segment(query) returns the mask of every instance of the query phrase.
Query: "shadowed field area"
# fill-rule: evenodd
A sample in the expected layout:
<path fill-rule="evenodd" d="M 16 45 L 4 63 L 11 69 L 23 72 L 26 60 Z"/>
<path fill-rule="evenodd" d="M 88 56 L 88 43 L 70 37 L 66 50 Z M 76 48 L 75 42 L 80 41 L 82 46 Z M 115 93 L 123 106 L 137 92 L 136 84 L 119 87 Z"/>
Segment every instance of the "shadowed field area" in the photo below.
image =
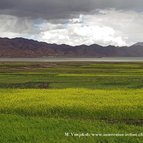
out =
<path fill-rule="evenodd" d="M 141 63 L 100 63 L 76 62 L 72 63 L 68 62 L 69 63 L 0 63 L 0 87 L 3 88 L 49 88 L 53 89 L 58 88 L 62 89 L 67 88 L 88 88 L 92 89 L 123 88 L 142 88 L 143 86 L 143 64 Z"/>
<path fill-rule="evenodd" d="M 5 143 L 13 142 L 14 143 L 85 143 L 89 142 L 92 143 L 106 143 L 110 142 L 117 143 L 128 143 L 126 142 L 135 143 L 141 143 L 143 138 L 143 137 L 135 137 L 131 136 L 121 137 L 90 137 L 81 137 L 65 136 L 65 133 L 105 133 L 103 134 L 114 133 L 131 133 L 138 134 L 143 133 L 143 63 L 106 63 L 84 62 L 46 63 L 34 63 L 2 62 L 0 65 L 0 142 Z"/>

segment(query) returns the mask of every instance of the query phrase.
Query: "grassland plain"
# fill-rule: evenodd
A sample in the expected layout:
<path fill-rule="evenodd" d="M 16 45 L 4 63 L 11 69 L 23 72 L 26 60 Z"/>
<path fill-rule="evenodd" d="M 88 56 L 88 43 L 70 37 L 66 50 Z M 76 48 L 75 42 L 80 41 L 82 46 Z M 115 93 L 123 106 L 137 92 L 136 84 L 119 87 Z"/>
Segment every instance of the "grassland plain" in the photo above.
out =
<path fill-rule="evenodd" d="M 99 136 L 77 137 L 77 133 L 82 134 L 80 133 L 98 134 L 139 134 L 143 133 L 143 63 L 105 63 L 85 62 L 41 63 L 36 63 L 2 62 L 0 65 L 0 143 L 143 143 L 143 136 L 114 136 L 110 137 L 104 136 Z M 65 133 L 69 133 L 69 136 L 65 136 Z"/>

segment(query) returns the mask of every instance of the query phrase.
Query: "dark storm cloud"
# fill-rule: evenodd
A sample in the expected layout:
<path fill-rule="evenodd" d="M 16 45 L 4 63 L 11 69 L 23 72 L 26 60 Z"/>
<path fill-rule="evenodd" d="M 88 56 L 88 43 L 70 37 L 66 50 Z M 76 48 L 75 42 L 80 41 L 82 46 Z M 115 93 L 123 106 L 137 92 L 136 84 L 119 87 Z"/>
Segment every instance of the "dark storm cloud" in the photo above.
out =
<path fill-rule="evenodd" d="M 133 10 L 142 11 L 143 9 L 143 1 L 141 0 L 0 0 L 0 14 L 14 15 L 20 17 L 39 18 L 49 19 L 53 19 L 68 18 L 79 13 L 89 13 L 93 10 L 98 9 L 105 9 L 112 8 L 126 10 Z"/>

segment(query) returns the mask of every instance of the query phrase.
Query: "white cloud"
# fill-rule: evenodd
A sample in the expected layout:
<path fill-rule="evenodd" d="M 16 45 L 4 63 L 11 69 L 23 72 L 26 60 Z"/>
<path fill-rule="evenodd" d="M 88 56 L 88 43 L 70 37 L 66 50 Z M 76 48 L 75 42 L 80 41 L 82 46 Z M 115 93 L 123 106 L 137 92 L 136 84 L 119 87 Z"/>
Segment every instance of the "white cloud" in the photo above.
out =
<path fill-rule="evenodd" d="M 69 22 L 63 25 L 57 25 L 57 27 L 53 24 L 50 26 L 54 28 L 52 28 L 41 32 L 41 40 L 43 40 L 47 42 L 54 43 L 63 44 L 61 43 L 72 45 L 78 45 L 85 44 L 89 45 L 97 43 L 97 44 L 106 45 L 110 45 L 108 44 L 120 46 L 128 45 L 126 42 L 127 37 L 121 35 L 120 31 L 112 26 L 104 21 L 107 17 L 109 18 L 109 23 L 112 18 L 113 17 L 109 17 L 104 13 L 105 15 L 103 15 L 103 11 L 102 10 L 102 14 L 86 15 L 80 15 L 79 18 L 71 19 L 70 18 Z M 49 27 L 49 24 L 47 23 L 47 27 Z M 46 24 L 44 24 L 44 28 L 46 25 Z M 103 16 L 105 17 L 102 19 Z"/>
<path fill-rule="evenodd" d="M 86 44 L 88 45 L 96 43 L 103 45 L 109 45 L 107 44 L 117 45 L 121 46 L 126 45 L 126 44 L 122 38 L 123 37 L 121 37 L 117 35 L 116 37 L 116 32 L 113 28 L 105 26 L 95 25 L 86 25 L 86 23 L 82 24 L 78 23 L 79 24 L 67 24 L 69 25 L 65 27 L 67 28 L 60 29 L 56 29 L 45 31 L 41 33 L 41 40 L 43 40 L 47 42 L 54 43 L 62 44 L 63 43 L 73 45 L 77 45 Z"/>
<path fill-rule="evenodd" d="M 142 42 L 143 40 L 143 27 L 142 29 L 143 21 L 143 13 L 139 12 L 131 11 L 119 11 L 112 9 L 108 9 L 110 10 L 99 10 L 89 15 L 82 15 L 82 14 L 77 18 L 62 20 L 56 21 L 56 23 L 51 23 L 50 21 L 44 20 L 40 20 L 20 19 L 16 18 L 18 17 L 10 16 L 0 16 L 0 25 L 2 25 L 0 28 L 0 37 L 17 37 L 21 36 L 22 37 L 33 38 L 37 40 L 44 41 L 50 43 L 64 44 L 75 45 L 87 44 L 88 45 L 92 44 L 109 45 L 118 45 L 116 46 L 130 45 L 139 41 Z"/>

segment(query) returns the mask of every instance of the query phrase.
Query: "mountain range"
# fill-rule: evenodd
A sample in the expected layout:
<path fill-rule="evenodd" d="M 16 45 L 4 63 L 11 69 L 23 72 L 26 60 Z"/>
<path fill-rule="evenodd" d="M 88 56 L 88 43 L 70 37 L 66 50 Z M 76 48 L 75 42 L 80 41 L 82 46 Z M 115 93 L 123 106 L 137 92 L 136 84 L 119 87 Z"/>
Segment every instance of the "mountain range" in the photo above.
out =
<path fill-rule="evenodd" d="M 16 57 L 27 58 L 46 57 L 142 57 L 143 55 L 143 42 L 140 42 L 128 47 L 127 46 L 121 47 L 111 46 L 113 45 L 106 46 L 102 46 L 95 44 L 89 46 L 85 45 L 75 46 L 71 46 L 63 44 L 61 45 L 54 44 L 50 44 L 43 42 L 38 42 L 38 41 L 21 38 L 15 38 L 11 39 L 7 38 L 0 38 L 0 57 L 3 58 L 18 58 Z"/>

